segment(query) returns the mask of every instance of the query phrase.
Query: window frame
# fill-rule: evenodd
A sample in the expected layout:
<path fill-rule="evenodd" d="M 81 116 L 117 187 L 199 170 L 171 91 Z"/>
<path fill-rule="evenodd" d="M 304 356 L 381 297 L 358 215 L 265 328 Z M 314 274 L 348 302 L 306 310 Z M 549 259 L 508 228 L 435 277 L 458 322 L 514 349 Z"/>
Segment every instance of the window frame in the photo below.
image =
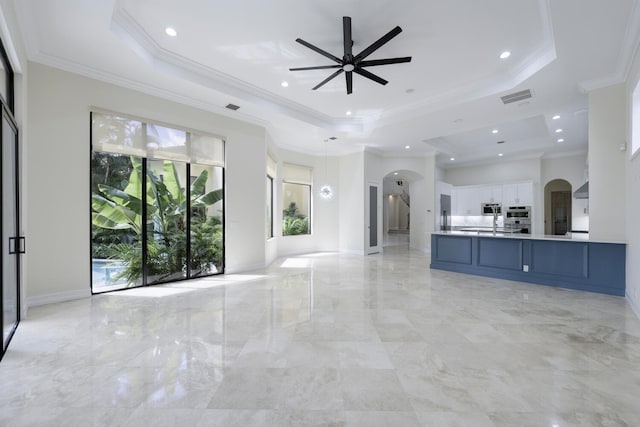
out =
<path fill-rule="evenodd" d="M 286 192 L 284 188 L 285 185 L 294 185 L 304 187 L 308 190 L 305 192 L 308 202 L 307 227 L 307 233 L 284 234 L 285 230 L 283 226 L 282 237 L 299 236 L 304 236 L 312 234 L 312 222 L 313 200 L 312 196 L 313 192 L 312 184 L 303 183 L 292 181 L 283 180 L 283 189 L 282 208 L 283 212 L 286 210 L 287 206 L 285 206 L 285 196 Z M 284 225 L 284 213 L 283 215 L 282 221 Z"/>
<path fill-rule="evenodd" d="M 275 237 L 274 226 L 275 209 L 274 198 L 274 186 L 275 178 L 268 174 L 266 175 L 267 193 L 267 200 L 268 204 L 267 207 L 268 223 L 266 239 L 269 240 Z"/>
<path fill-rule="evenodd" d="M 147 166 L 150 161 L 162 160 L 184 165 L 186 207 L 186 230 L 185 234 L 186 258 L 186 276 L 159 281 L 150 281 L 148 277 L 147 260 L 149 234 L 144 225 L 147 220 L 147 203 L 141 205 L 143 222 L 141 244 L 142 253 L 141 258 L 142 269 L 141 284 L 134 287 L 144 287 L 177 282 L 224 274 L 226 269 L 226 163 L 224 154 L 226 142 L 225 138 L 208 133 L 131 116 L 124 114 L 103 111 L 98 109 L 90 111 L 89 117 L 90 123 L 90 163 L 94 153 L 100 153 L 113 154 L 130 157 L 138 157 L 142 163 L 141 190 L 145 200 L 147 192 Z M 186 132 L 187 143 L 193 134 L 219 139 L 221 143 L 221 153 L 215 153 L 215 159 L 210 163 L 200 163 L 197 158 L 192 157 L 187 161 L 168 158 L 154 157 L 152 153 L 141 155 L 100 149 L 94 145 L 93 118 L 94 113 L 105 115 L 113 115 L 119 118 L 140 122 L 143 130 L 143 137 L 146 138 L 146 125 L 152 124 Z M 222 192 L 221 207 L 221 225 L 222 229 L 221 250 L 221 263 L 216 272 L 205 274 L 193 274 L 190 269 L 192 259 L 191 244 L 191 221 L 193 214 L 191 207 L 190 190 L 192 182 L 191 173 L 191 167 L 197 165 L 213 168 L 219 168 L 221 172 L 221 188 Z M 93 269 L 91 269 L 89 286 L 93 295 L 117 291 L 128 288 L 127 287 L 100 290 L 93 287 Z M 93 223 L 90 219 L 89 243 L 91 248 L 90 259 L 93 268 L 93 240 L 92 235 Z M 93 179 L 93 167 L 90 165 L 90 183 Z M 90 203 L 90 218 L 93 211 Z M 90 189 L 90 201 L 93 193 Z M 158 174 L 162 178 L 162 174 Z"/>

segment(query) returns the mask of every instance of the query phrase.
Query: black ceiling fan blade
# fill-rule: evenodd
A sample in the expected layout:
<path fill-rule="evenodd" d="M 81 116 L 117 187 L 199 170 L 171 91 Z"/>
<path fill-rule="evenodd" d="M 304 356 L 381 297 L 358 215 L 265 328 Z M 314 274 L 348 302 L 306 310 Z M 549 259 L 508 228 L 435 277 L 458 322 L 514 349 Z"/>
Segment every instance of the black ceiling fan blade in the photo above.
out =
<path fill-rule="evenodd" d="M 375 66 L 402 63 L 406 63 L 411 61 L 412 57 L 400 57 L 396 58 L 391 58 L 374 60 L 370 60 L 360 61 L 358 64 L 359 67 Z"/>
<path fill-rule="evenodd" d="M 332 74 L 330 76 L 314 87 L 313 86 L 313 90 L 315 90 L 319 88 L 343 72 L 343 69 L 340 69 L 338 70 Z"/>
<path fill-rule="evenodd" d="M 310 49 L 340 64 L 342 64 L 342 60 L 339 58 L 313 45 L 299 38 L 295 41 Z"/>
<path fill-rule="evenodd" d="M 336 65 L 318 66 L 304 67 L 294 68 L 290 68 L 289 71 L 294 71 L 311 70 L 330 69 L 337 68 L 341 68 L 341 65 L 337 64 Z"/>
<path fill-rule="evenodd" d="M 346 80 L 347 94 L 351 94 L 352 93 L 353 83 L 353 73 L 350 71 L 346 72 L 345 73 Z"/>
<path fill-rule="evenodd" d="M 385 85 L 389 82 L 388 81 L 383 79 L 380 77 L 364 69 L 358 68 L 356 68 L 352 71 L 362 76 L 370 79 L 380 84 Z"/>
<path fill-rule="evenodd" d="M 351 18 L 344 16 L 343 19 L 343 33 L 344 53 L 345 61 L 350 62 L 353 56 L 352 51 L 353 42 L 352 39 L 351 22 Z"/>
<path fill-rule="evenodd" d="M 398 25 L 396 27 L 383 36 L 368 47 L 362 51 L 362 52 L 355 56 L 355 62 L 358 62 L 362 60 L 378 49 L 389 41 L 396 36 L 402 32 L 402 30 Z"/>

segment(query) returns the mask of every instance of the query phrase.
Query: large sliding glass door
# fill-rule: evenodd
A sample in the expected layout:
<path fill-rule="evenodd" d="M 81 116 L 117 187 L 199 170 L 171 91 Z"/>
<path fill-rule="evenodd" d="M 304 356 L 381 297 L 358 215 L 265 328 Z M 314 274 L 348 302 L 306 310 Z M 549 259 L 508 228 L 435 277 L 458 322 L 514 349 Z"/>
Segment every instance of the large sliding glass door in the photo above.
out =
<path fill-rule="evenodd" d="M 19 255 L 24 252 L 24 239 L 19 237 L 18 180 L 18 164 L 17 160 L 18 146 L 17 131 L 7 111 L 3 107 L 1 124 L 2 146 L 2 287 L 1 291 L 2 299 L 2 346 L 0 357 L 4 354 L 20 318 L 20 300 L 19 295 L 20 277 L 19 273 L 20 263 Z"/>
<path fill-rule="evenodd" d="M 189 246 L 190 260 L 189 277 L 196 277 L 222 273 L 224 268 L 224 213 L 223 204 L 224 168 L 217 166 L 197 164 L 191 164 L 189 170 L 190 182 L 190 200 L 191 204 L 189 221 L 190 239 Z"/>
<path fill-rule="evenodd" d="M 19 157 L 19 148 L 18 131 L 14 117 L 14 73 L 2 42 L 0 40 L 0 128 L 1 144 L 0 177 L 1 181 L 0 188 L 2 203 L 0 218 L 2 225 L 0 238 L 1 246 L 0 276 L 2 280 L 0 287 L 0 327 L 2 331 L 2 344 L 0 348 L 0 360 L 4 354 L 20 320 L 20 270 L 21 262 L 20 257 L 25 249 L 25 242 L 24 237 L 20 236 Z"/>
<path fill-rule="evenodd" d="M 148 160 L 146 169 L 147 185 L 147 199 L 148 205 L 146 219 L 147 243 L 146 248 L 147 284 L 153 284 L 173 281 L 186 278 L 187 244 L 187 198 L 185 182 L 187 164 L 165 160 Z"/>
<path fill-rule="evenodd" d="M 142 285 L 142 212 L 141 203 L 142 185 L 141 158 L 127 155 L 101 152 L 93 152 L 91 162 L 92 218 L 92 288 L 95 293 Z"/>
<path fill-rule="evenodd" d="M 223 143 L 222 139 L 120 117 L 93 112 L 92 127 L 92 289 L 93 293 L 168 282 L 220 273 L 224 272 L 224 245 L 223 196 L 224 188 Z"/>

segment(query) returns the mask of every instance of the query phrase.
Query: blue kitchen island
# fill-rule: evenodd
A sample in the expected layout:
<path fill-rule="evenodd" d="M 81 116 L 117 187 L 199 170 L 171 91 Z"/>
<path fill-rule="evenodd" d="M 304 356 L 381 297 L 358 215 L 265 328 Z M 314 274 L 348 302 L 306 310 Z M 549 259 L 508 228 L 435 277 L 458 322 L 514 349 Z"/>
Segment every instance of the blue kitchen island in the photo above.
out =
<path fill-rule="evenodd" d="M 626 244 L 622 242 L 592 241 L 586 235 L 564 236 L 541 236 L 518 234 L 498 234 L 455 231 L 432 232 L 431 241 L 431 268 L 456 272 L 593 292 L 619 296 L 625 296 L 625 278 Z"/>

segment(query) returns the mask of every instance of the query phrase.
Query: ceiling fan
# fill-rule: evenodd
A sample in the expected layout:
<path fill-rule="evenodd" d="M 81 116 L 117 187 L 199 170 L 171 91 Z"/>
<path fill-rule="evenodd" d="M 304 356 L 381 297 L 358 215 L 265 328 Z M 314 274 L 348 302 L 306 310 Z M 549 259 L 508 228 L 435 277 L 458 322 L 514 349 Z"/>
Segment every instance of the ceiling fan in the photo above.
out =
<path fill-rule="evenodd" d="M 385 85 L 389 82 L 363 68 L 366 67 L 409 62 L 411 61 L 411 57 L 404 57 L 370 60 L 364 59 L 399 34 L 403 30 L 397 26 L 358 54 L 354 56 L 352 52 L 353 43 L 351 31 L 351 18 L 346 16 L 343 19 L 343 33 L 344 53 L 341 59 L 299 38 L 295 41 L 306 47 L 332 60 L 338 64 L 334 65 L 314 66 L 309 67 L 293 68 L 288 69 L 292 71 L 314 70 L 325 69 L 339 69 L 332 74 L 313 88 L 315 90 L 321 87 L 334 78 L 345 71 L 347 94 L 351 94 L 353 87 L 353 72 L 381 84 Z"/>

